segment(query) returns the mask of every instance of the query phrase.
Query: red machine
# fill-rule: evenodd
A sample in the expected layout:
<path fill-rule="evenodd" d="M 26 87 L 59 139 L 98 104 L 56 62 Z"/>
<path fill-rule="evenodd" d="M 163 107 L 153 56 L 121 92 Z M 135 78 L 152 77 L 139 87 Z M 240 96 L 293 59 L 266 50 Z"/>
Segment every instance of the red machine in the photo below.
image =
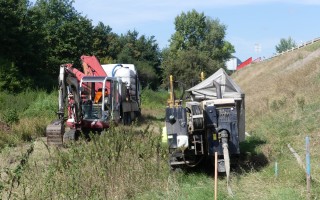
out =
<path fill-rule="evenodd" d="M 80 132 L 88 133 L 91 131 L 100 132 L 109 127 L 111 121 L 118 124 L 121 121 L 127 121 L 126 117 L 128 114 L 124 112 L 124 105 L 133 104 L 138 105 L 140 113 L 140 102 L 128 102 L 126 84 L 122 82 L 122 78 L 108 77 L 105 71 L 100 64 L 96 57 L 92 56 L 81 56 L 84 73 L 72 67 L 72 64 L 65 64 L 60 66 L 59 83 L 59 102 L 58 119 L 51 124 L 47 126 L 46 131 L 48 145 L 60 145 L 67 141 L 76 139 Z M 67 106 L 67 117 L 65 120 L 65 109 Z"/>

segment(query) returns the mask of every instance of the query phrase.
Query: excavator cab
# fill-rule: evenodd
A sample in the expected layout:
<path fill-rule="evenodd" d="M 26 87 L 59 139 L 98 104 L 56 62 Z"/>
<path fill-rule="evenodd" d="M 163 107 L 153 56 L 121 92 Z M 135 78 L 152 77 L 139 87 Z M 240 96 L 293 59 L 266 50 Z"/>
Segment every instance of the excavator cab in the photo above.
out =
<path fill-rule="evenodd" d="M 110 119 L 113 109 L 112 104 L 114 104 L 112 96 L 110 92 L 113 88 L 110 86 L 114 84 L 114 80 L 110 80 L 110 77 L 88 76 L 84 76 L 79 84 L 83 87 L 80 91 L 80 95 L 82 98 L 82 112 L 84 120 L 100 120 L 105 121 Z"/>

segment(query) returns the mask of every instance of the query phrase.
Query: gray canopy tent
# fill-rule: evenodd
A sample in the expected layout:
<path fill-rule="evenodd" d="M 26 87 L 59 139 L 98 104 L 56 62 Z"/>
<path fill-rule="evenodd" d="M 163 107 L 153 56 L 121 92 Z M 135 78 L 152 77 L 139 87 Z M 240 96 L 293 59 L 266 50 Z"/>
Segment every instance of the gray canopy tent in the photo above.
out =
<path fill-rule="evenodd" d="M 210 100 L 217 99 L 217 90 L 215 86 L 214 81 L 220 85 L 221 89 L 221 93 L 222 99 L 234 99 L 236 103 L 236 106 L 238 114 L 238 120 L 239 140 L 244 142 L 245 136 L 245 95 L 240 88 L 221 67 L 219 70 L 209 77 L 203 81 L 191 88 L 185 91 L 191 95 L 192 101 L 196 101 L 200 102 L 206 100 Z"/>

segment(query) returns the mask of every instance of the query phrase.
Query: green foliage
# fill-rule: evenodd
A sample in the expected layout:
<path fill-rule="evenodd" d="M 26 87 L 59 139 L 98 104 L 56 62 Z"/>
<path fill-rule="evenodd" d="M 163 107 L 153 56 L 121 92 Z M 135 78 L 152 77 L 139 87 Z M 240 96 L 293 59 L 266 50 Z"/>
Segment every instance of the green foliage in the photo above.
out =
<path fill-rule="evenodd" d="M 19 71 L 17 67 L 13 62 L 11 63 L 10 63 L 7 61 L 0 61 L 0 89 L 2 90 L 6 90 L 11 92 L 15 92 L 20 91 L 23 87 L 22 81 L 23 81 L 19 73 Z"/>
<path fill-rule="evenodd" d="M 19 121 L 19 117 L 16 109 L 8 109 L 3 115 L 4 122 L 8 124 L 12 124 L 17 122 Z"/>
<path fill-rule="evenodd" d="M 57 96 L 56 92 L 49 94 L 43 91 L 34 91 L 27 89 L 23 93 L 13 94 L 6 92 L 0 92 L 0 105 L 1 103 L 0 112 L 0 149 L 6 145 L 12 146 L 19 143 L 23 141 L 29 141 L 38 136 L 45 136 L 45 131 L 46 125 L 50 123 L 56 116 L 55 112 L 56 112 L 58 106 L 57 103 Z"/>
<path fill-rule="evenodd" d="M 290 37 L 287 38 L 289 39 L 285 39 L 283 38 L 281 39 L 279 44 L 275 46 L 277 47 L 275 47 L 278 54 L 279 53 L 280 53 L 291 49 L 297 46 L 296 45 L 296 44 L 294 40 Z"/>
<path fill-rule="evenodd" d="M 29 44 L 28 39 L 29 39 L 28 35 L 24 26 L 21 26 L 21 22 L 26 18 L 28 10 L 28 1 L 26 0 L 17 1 L 13 0 L 0 0 L 0 42 L 1 46 L 0 51 L 0 58 L 6 58 L 10 61 L 14 61 L 18 59 L 18 57 L 23 56 L 27 53 L 28 50 L 25 45 Z"/>
<path fill-rule="evenodd" d="M 102 58 L 109 54 L 109 45 L 110 47 L 109 35 L 112 34 L 112 28 L 109 26 L 104 25 L 102 22 L 99 22 L 97 26 L 93 28 L 93 42 L 92 40 L 93 53 L 94 55 L 101 59 Z"/>
<path fill-rule="evenodd" d="M 73 1 L 69 0 L 39 0 L 31 9 L 33 16 L 35 25 L 41 33 L 43 37 L 42 38 L 43 48 L 45 51 L 45 59 L 49 65 L 44 67 L 48 70 L 50 70 L 51 74 L 57 74 L 57 69 L 51 66 L 58 66 L 63 63 L 73 63 L 78 64 L 81 55 L 92 51 L 91 47 L 93 27 L 90 20 L 82 16 L 72 7 Z"/>
<path fill-rule="evenodd" d="M 185 50 L 191 47 L 196 47 L 200 45 L 200 43 L 204 41 L 206 36 L 206 18 L 204 14 L 205 13 L 198 13 L 197 11 L 193 10 L 186 13 L 182 12 L 180 15 L 175 18 L 175 22 L 174 23 L 176 32 L 172 35 L 171 42 L 170 46 L 175 50 L 179 50 L 181 49 Z"/>
<path fill-rule="evenodd" d="M 163 60 L 162 64 L 163 72 L 163 80 L 167 79 L 171 75 L 175 76 L 175 80 L 183 81 L 188 87 L 199 81 L 199 76 L 202 71 L 210 75 L 220 68 L 224 68 L 225 62 L 231 55 L 234 51 L 234 47 L 228 42 L 224 40 L 225 34 L 226 26 L 220 23 L 218 19 L 213 20 L 203 14 L 193 10 L 186 13 L 182 12 L 175 20 L 175 26 L 176 32 L 172 35 L 169 48 L 163 50 L 162 55 Z"/>
<path fill-rule="evenodd" d="M 51 77 L 57 77 L 59 65 L 66 63 L 73 63 L 75 67 L 81 68 L 80 55 L 95 55 L 104 63 L 132 63 L 137 66 L 143 86 L 149 86 L 155 89 L 159 84 L 160 70 L 159 72 L 160 60 L 160 55 L 157 43 L 153 36 L 149 38 L 143 35 L 139 36 L 137 31 L 128 31 L 128 33 L 120 36 L 112 32 L 112 27 L 99 22 L 97 26 L 93 26 L 91 20 L 77 12 L 73 6 L 74 0 L 38 0 L 31 6 L 27 0 L 17 1 L 12 1 L 0 0 L 0 41 L 1 45 L 0 54 L 0 72 L 1 76 L 0 89 L 5 88 L 10 91 L 17 92 L 23 89 L 22 85 L 50 90 L 56 83 L 56 79 Z"/>
<path fill-rule="evenodd" d="M 148 39 L 145 35 L 139 36 L 138 31 L 128 31 L 126 35 L 121 35 L 119 39 L 119 44 L 121 49 L 118 55 L 117 54 L 117 59 L 118 63 L 132 63 L 136 65 L 139 75 L 140 80 L 143 87 L 148 86 L 155 90 L 159 84 L 159 72 L 158 68 L 160 65 L 160 54 L 158 46 L 153 36 Z"/>
<path fill-rule="evenodd" d="M 0 42 L 1 46 L 0 51 L 0 89 L 4 90 L 12 91 L 16 92 L 21 90 L 24 84 L 31 84 L 27 77 L 21 76 L 24 65 L 25 59 L 27 56 L 29 60 L 30 59 L 28 56 L 32 46 L 32 37 L 27 28 L 26 23 L 28 16 L 28 1 L 26 0 L 19 1 L 9 0 L 0 0 Z"/>
<path fill-rule="evenodd" d="M 164 90 L 158 91 L 154 91 L 148 88 L 146 88 L 142 90 L 141 97 L 143 109 L 144 108 L 150 109 L 165 108 L 167 104 L 167 99 L 169 98 L 169 94 L 168 92 Z"/>
<path fill-rule="evenodd" d="M 40 117 L 38 116 L 47 117 L 54 117 L 58 107 L 58 100 L 56 92 L 54 92 L 50 94 L 43 92 L 39 92 L 36 97 L 34 101 L 30 105 L 22 114 L 23 117 Z"/>
<path fill-rule="evenodd" d="M 133 127 L 112 127 L 101 136 L 95 135 L 91 135 L 90 142 L 81 140 L 75 143 L 69 144 L 67 149 L 61 150 L 48 149 L 50 158 L 45 166 L 30 162 L 25 172 L 20 181 L 22 186 L 26 189 L 32 185 L 32 190 L 25 194 L 26 199 L 71 199 L 75 198 L 80 199 L 131 199 L 146 191 L 156 188 L 160 190 L 166 188 L 166 180 L 169 175 L 169 171 L 167 163 L 167 149 L 161 146 L 161 135 L 153 134 L 154 131 L 148 127 L 140 131 L 134 130 Z"/>

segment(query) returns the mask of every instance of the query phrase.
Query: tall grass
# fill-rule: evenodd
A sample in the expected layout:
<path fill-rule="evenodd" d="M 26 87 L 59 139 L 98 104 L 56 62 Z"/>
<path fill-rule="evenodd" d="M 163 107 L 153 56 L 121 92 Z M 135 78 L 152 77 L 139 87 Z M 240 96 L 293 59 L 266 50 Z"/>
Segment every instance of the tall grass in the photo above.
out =
<path fill-rule="evenodd" d="M 167 103 L 167 99 L 169 98 L 169 94 L 168 91 L 164 90 L 155 91 L 147 88 L 143 89 L 141 95 L 142 103 L 142 107 L 145 109 L 160 109 L 165 108 L 165 107 Z"/>
<path fill-rule="evenodd" d="M 143 117 L 149 116 L 151 125 L 144 128 L 137 129 L 134 125 L 130 127 L 113 127 L 100 136 L 92 134 L 90 142 L 83 139 L 63 149 L 47 148 L 44 142 L 41 148 L 35 144 L 35 152 L 30 157 L 20 178 L 20 184 L 14 191 L 13 198 L 20 199 L 138 199 L 142 200 L 153 199 L 213 199 L 213 175 L 197 171 L 178 173 L 169 173 L 167 147 L 161 144 L 161 131 L 156 122 L 163 121 L 164 109 L 169 95 L 167 91 L 154 91 L 145 89 L 142 94 L 142 111 Z M 246 130 L 251 136 L 241 144 L 241 153 L 239 166 L 232 172 L 230 184 L 235 197 L 227 196 L 225 177 L 220 176 L 219 181 L 218 193 L 219 199 L 305 199 L 306 195 L 305 172 L 298 164 L 287 147 L 288 142 L 304 160 L 304 137 L 308 135 L 311 139 L 312 187 L 312 199 L 318 199 L 320 195 L 320 190 L 318 186 L 320 178 L 319 171 L 320 154 L 319 143 L 320 117 L 319 113 L 320 103 L 318 96 L 320 89 L 320 59 L 316 57 L 310 59 L 308 52 L 317 50 L 319 43 L 312 47 L 299 50 L 263 63 L 252 65 L 234 74 L 234 79 L 246 94 Z M 26 135 L 32 131 L 40 133 L 45 125 L 39 120 L 45 120 L 53 118 L 56 105 L 56 94 L 42 94 L 32 99 L 32 103 L 26 103 L 25 109 L 18 110 L 6 113 L 4 109 L 0 109 L 1 119 L 12 118 L 11 131 L 20 126 L 19 133 L 23 133 L 23 127 L 28 127 Z M 278 177 L 275 176 L 274 162 L 278 162 Z M 0 183 L 3 192 L 8 186 Z M 20 140 L 24 137 L 19 135 Z"/>
<path fill-rule="evenodd" d="M 45 136 L 45 128 L 48 123 L 55 117 L 55 112 L 57 108 L 57 104 L 56 93 L 48 93 L 44 91 L 40 91 L 27 89 L 27 90 L 21 93 L 17 94 L 13 94 L 6 92 L 0 92 L 0 126 L 0 149 L 5 146 L 13 146 L 24 141 L 29 141 L 39 136 Z"/>
<path fill-rule="evenodd" d="M 167 163 L 167 149 L 161 145 L 161 134 L 155 134 L 153 129 L 147 128 L 142 131 L 137 131 L 132 127 L 112 127 L 100 136 L 92 134 L 90 142 L 81 139 L 80 141 L 69 145 L 67 149 L 47 149 L 49 157 L 48 157 L 45 166 L 30 160 L 26 170 L 20 182 L 22 191 L 29 191 L 24 194 L 20 192 L 18 198 L 31 199 L 130 199 L 152 189 L 163 190 L 167 187 L 167 181 L 169 170 Z"/>

